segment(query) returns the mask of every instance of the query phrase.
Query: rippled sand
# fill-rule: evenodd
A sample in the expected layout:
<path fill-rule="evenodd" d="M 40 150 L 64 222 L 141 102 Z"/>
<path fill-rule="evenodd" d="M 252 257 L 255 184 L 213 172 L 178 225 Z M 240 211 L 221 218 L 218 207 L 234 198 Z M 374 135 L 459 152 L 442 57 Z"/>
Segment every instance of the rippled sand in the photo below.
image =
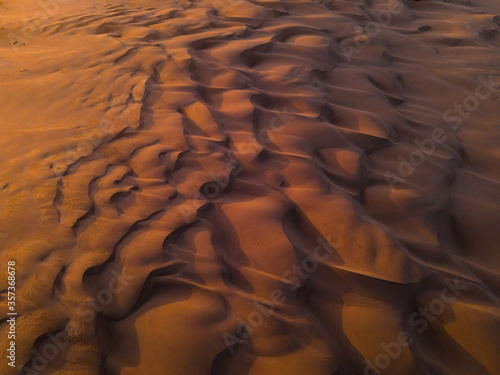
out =
<path fill-rule="evenodd" d="M 492 0 L 405 0 L 247 1 L 243 0 L 177 1 L 5 1 L 0 4 L 0 279 L 2 319 L 7 312 L 7 261 L 16 261 L 16 361 L 13 369 L 3 354 L 9 349 L 7 319 L 0 321 L 1 374 L 307 375 L 399 374 L 465 375 L 500 374 L 500 230 L 499 108 L 500 88 L 500 5 Z"/>

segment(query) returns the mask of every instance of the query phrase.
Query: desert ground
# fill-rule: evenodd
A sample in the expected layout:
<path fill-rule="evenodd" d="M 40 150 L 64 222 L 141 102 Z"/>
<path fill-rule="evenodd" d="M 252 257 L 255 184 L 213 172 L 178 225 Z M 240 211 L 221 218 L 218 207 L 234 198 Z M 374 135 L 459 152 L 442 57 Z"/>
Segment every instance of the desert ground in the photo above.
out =
<path fill-rule="evenodd" d="M 0 0 L 0 374 L 36 375 L 500 375 L 500 2 L 491 0 Z"/>

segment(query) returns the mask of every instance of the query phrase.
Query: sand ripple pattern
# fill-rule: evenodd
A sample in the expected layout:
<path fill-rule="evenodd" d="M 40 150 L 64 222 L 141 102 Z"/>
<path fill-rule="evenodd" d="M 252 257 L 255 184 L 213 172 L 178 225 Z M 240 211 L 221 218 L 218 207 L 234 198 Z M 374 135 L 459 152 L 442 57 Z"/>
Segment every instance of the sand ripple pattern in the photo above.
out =
<path fill-rule="evenodd" d="M 499 219 L 498 127 L 492 115 L 498 106 L 493 93 L 458 131 L 442 119 L 443 112 L 471 94 L 478 76 L 498 75 L 499 53 L 498 16 L 439 1 L 399 2 L 403 10 L 375 37 L 364 35 L 359 26 L 374 21 L 373 11 L 387 9 L 384 1 L 243 1 L 221 2 L 177 1 L 158 6 L 97 5 L 86 13 L 58 15 L 45 25 L 36 40 L 73 40 L 80 52 L 72 56 L 52 55 L 31 70 L 33 78 L 73 68 L 75 81 L 61 86 L 60 96 L 79 99 L 82 110 L 96 115 L 86 126 L 97 129 L 101 117 L 110 126 L 90 148 L 68 162 L 64 147 L 80 140 L 72 135 L 46 139 L 47 153 L 18 154 L 6 179 L 3 228 L 15 234 L 3 241 L 2 259 L 16 257 L 19 268 L 18 360 L 25 374 L 94 374 L 317 375 L 364 374 L 370 361 L 382 374 L 499 374 L 499 324 L 498 231 L 494 227 Z M 402 159 L 411 161 L 422 142 L 432 140 L 437 128 L 443 142 L 432 142 L 434 149 L 405 177 L 398 170 Z M 402 331 L 411 335 L 411 346 L 403 346 L 382 370 L 384 346 L 396 342 Z M 63 342 L 55 358 L 45 361 L 40 355 L 56 334 Z M 19 168 L 29 158 L 30 184 L 23 187 Z M 459 70 L 466 54 L 475 54 L 467 70 Z M 363 48 L 346 58 L 346 48 L 357 48 L 364 37 Z"/>

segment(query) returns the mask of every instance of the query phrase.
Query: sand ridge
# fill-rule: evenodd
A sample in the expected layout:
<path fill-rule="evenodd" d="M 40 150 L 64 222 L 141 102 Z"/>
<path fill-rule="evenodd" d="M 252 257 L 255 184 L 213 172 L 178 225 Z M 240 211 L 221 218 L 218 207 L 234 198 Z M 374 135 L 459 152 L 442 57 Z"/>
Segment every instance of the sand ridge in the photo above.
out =
<path fill-rule="evenodd" d="M 141 1 L 60 3 L 45 19 L 26 4 L 2 3 L 0 65 L 1 80 L 0 221 L 2 265 L 15 258 L 17 265 L 17 370 L 0 363 L 4 373 L 43 374 L 366 374 L 500 374 L 498 329 L 500 323 L 498 269 L 498 206 L 500 174 L 498 169 L 499 17 L 498 6 L 487 1 L 212 1 Z M 20 20 L 25 16 L 45 20 L 28 38 Z M 0 330 L 3 339 L 9 327 L 5 319 Z M 47 348 L 56 345 L 55 357 Z M 8 279 L 1 268 L 2 284 Z"/>

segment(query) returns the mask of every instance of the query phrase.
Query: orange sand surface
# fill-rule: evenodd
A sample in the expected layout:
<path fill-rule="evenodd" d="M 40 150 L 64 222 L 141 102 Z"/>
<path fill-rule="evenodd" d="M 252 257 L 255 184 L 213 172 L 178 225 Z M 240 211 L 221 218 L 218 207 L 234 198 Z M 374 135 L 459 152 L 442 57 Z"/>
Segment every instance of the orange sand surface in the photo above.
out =
<path fill-rule="evenodd" d="M 0 374 L 207 375 L 500 375 L 500 3 L 495 0 L 281 0 L 5 0 L 0 2 Z"/>

